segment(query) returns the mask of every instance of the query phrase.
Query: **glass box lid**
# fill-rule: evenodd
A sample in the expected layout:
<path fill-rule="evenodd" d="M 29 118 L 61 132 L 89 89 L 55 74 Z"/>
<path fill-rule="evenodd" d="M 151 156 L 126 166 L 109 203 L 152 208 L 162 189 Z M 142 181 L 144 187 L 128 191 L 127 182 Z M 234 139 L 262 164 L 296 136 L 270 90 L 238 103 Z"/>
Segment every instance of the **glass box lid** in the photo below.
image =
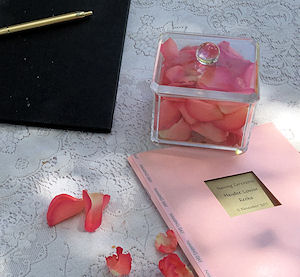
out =
<path fill-rule="evenodd" d="M 231 101 L 252 103 L 259 99 L 258 73 L 258 45 L 253 39 L 247 38 L 237 38 L 203 35 L 187 33 L 164 33 L 159 41 L 152 83 L 151 88 L 157 93 L 168 96 L 176 96 L 180 97 L 184 96 L 197 97 L 209 99 L 219 99 Z"/>

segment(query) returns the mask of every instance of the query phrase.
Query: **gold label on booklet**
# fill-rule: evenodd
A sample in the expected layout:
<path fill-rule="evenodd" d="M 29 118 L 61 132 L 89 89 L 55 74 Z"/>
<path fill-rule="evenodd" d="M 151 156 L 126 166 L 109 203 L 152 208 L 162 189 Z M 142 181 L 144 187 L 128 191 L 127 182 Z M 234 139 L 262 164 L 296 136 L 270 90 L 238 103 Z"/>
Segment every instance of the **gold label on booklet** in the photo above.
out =
<path fill-rule="evenodd" d="M 217 179 L 205 181 L 205 182 L 209 188 L 227 212 L 231 217 L 240 215 L 259 210 L 281 205 L 280 203 L 264 185 L 256 176 L 252 171 L 245 173 Z"/>

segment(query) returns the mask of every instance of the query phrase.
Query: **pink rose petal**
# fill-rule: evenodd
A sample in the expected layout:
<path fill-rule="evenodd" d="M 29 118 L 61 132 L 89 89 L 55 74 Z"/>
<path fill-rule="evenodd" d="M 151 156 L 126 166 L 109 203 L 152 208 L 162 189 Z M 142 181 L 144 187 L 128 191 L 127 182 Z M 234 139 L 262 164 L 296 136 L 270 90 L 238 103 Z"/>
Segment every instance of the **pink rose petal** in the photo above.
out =
<path fill-rule="evenodd" d="M 172 38 L 169 38 L 168 40 L 161 44 L 161 46 L 160 50 L 165 60 L 165 61 L 170 62 L 178 57 L 179 53 L 176 43 Z"/>
<path fill-rule="evenodd" d="M 246 106 L 249 104 L 233 102 L 221 101 L 216 101 L 216 103 L 218 106 L 220 110 L 223 114 L 229 114 L 237 111 L 241 108 Z"/>
<path fill-rule="evenodd" d="M 228 133 L 227 131 L 224 131 L 214 126 L 212 123 L 208 122 L 199 122 L 191 126 L 192 130 L 203 136 L 208 139 L 216 143 L 220 143 L 225 141 L 227 139 Z"/>
<path fill-rule="evenodd" d="M 177 122 L 178 122 L 181 117 L 181 114 L 176 105 L 177 104 L 172 101 L 166 100 L 162 100 L 160 104 L 159 124 L 158 128 L 159 130 L 163 130 L 168 129 Z M 155 121 L 155 129 L 156 127 L 156 119 Z"/>
<path fill-rule="evenodd" d="M 162 139 L 180 141 L 187 141 L 191 136 L 191 131 L 192 131 L 189 125 L 181 118 L 178 122 L 173 125 L 168 129 L 159 131 L 159 137 Z"/>
<path fill-rule="evenodd" d="M 220 42 L 218 45 L 220 49 L 220 55 L 217 64 L 217 66 L 226 67 L 230 72 L 234 78 L 235 78 L 241 75 L 251 63 L 249 60 L 245 60 L 242 56 L 231 47 L 229 42 L 225 41 Z"/>
<path fill-rule="evenodd" d="M 182 80 L 185 76 L 185 73 L 183 67 L 179 65 L 177 65 L 172 67 L 167 70 L 166 69 L 165 75 L 166 77 L 169 81 L 169 83 L 180 82 L 182 82 Z"/>
<path fill-rule="evenodd" d="M 191 99 L 186 102 L 186 108 L 189 114 L 194 118 L 199 121 L 206 122 L 214 120 L 218 120 L 223 118 L 223 115 L 219 109 L 217 105 L 206 102 L 202 100 L 197 100 Z"/>
<path fill-rule="evenodd" d="M 197 87 L 198 88 L 213 90 L 224 91 L 233 91 L 234 89 L 232 76 L 229 70 L 225 67 L 205 66 L 206 68 L 201 76 L 201 77 L 198 78 Z"/>
<path fill-rule="evenodd" d="M 226 141 L 225 144 L 225 145 L 232 146 L 241 146 L 243 135 L 243 128 L 240 129 L 232 131 L 230 131 Z"/>
<path fill-rule="evenodd" d="M 214 125 L 219 128 L 226 131 L 230 131 L 239 129 L 244 126 L 246 119 L 248 111 L 248 107 L 246 106 L 247 107 L 243 107 L 233 113 L 225 115 L 223 119 L 219 120 L 213 122 Z"/>
<path fill-rule="evenodd" d="M 257 76 L 256 71 L 256 64 L 252 63 L 247 67 L 247 68 L 243 75 L 242 76 L 243 81 L 244 79 L 246 89 L 254 89 L 255 91 L 256 85 Z"/>
<path fill-rule="evenodd" d="M 197 121 L 196 119 L 191 116 L 186 108 L 185 103 L 179 103 L 177 106 L 182 116 L 187 123 L 191 125 L 196 123 Z"/>
<path fill-rule="evenodd" d="M 196 60 L 196 51 L 198 47 L 199 46 L 188 46 L 186 47 L 185 47 L 179 51 L 179 54 L 176 60 L 176 64 L 184 65 L 189 63 L 197 61 Z"/>

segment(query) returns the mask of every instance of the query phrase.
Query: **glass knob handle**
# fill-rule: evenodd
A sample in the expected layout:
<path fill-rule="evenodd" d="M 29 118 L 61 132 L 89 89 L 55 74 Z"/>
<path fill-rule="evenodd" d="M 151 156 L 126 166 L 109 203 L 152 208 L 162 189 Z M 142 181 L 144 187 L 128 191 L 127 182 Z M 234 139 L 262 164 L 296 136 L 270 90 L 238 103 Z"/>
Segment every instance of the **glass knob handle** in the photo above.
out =
<path fill-rule="evenodd" d="M 219 47 L 215 44 L 211 42 L 203 42 L 196 51 L 196 57 L 199 62 L 204 65 L 209 65 L 213 64 L 217 62 L 220 55 L 220 51 Z"/>

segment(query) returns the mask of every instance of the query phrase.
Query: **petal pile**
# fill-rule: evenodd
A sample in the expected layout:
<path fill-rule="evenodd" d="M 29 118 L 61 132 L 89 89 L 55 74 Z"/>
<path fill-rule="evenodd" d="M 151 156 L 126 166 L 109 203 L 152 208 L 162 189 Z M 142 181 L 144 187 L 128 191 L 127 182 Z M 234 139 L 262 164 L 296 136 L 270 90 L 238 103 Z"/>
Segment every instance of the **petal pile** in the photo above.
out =
<path fill-rule="evenodd" d="M 107 205 L 110 199 L 110 195 L 105 195 L 101 193 L 88 193 L 85 189 L 83 192 L 83 199 L 76 198 L 67 194 L 61 194 L 54 197 L 50 204 L 48 208 L 47 217 L 47 222 L 50 227 L 55 225 L 63 221 L 80 213 L 85 209 L 86 218 L 85 219 L 85 230 L 89 232 L 93 232 L 101 225 L 102 219 L 102 214 L 104 209 Z"/>
<path fill-rule="evenodd" d="M 131 265 L 132 259 L 130 253 L 125 254 L 121 253 L 123 252 L 123 249 L 121 247 L 117 247 L 116 250 L 117 254 L 111 255 L 113 256 L 106 257 L 106 263 L 112 275 L 116 276 L 120 276 L 127 275 L 130 273 L 131 269 Z"/>
<path fill-rule="evenodd" d="M 158 127 L 158 135 L 160 139 L 176 141 L 183 141 L 201 143 L 205 143 L 237 147 L 241 145 L 242 140 L 236 136 L 237 131 L 243 138 L 243 127 L 245 126 L 249 108 L 248 104 L 242 103 L 210 100 L 188 99 L 182 99 L 174 101 L 174 99 L 170 97 L 164 97 L 161 101 L 160 105 L 158 105 L 158 98 L 156 101 L 156 109 L 160 108 L 158 113 L 155 115 L 159 116 Z M 155 122 L 154 127 L 156 130 L 157 117 L 155 117 L 154 122 Z"/>
<path fill-rule="evenodd" d="M 199 63 L 196 57 L 196 53 L 198 46 L 187 46 L 179 50 L 175 41 L 171 38 L 170 38 L 161 45 L 160 51 L 164 59 L 163 61 L 160 79 L 160 84 L 164 85 L 173 86 L 199 88 L 210 90 L 228 91 L 248 94 L 251 93 L 255 93 L 257 72 L 257 68 L 256 64 L 246 59 L 230 46 L 230 42 L 223 41 L 218 44 L 220 51 L 220 55 L 218 60 L 215 65 L 206 66 Z"/>
<path fill-rule="evenodd" d="M 191 271 L 180 259 L 177 254 L 172 253 L 161 259 L 159 263 L 159 268 L 162 273 L 165 277 L 194 277 L 194 275 Z"/>
<path fill-rule="evenodd" d="M 176 250 L 178 242 L 177 243 L 177 239 L 173 231 L 172 230 L 168 230 L 166 233 L 166 235 L 162 233 L 159 233 L 156 237 L 155 243 L 155 247 L 158 251 L 162 253 L 167 254 L 174 252 Z"/>

